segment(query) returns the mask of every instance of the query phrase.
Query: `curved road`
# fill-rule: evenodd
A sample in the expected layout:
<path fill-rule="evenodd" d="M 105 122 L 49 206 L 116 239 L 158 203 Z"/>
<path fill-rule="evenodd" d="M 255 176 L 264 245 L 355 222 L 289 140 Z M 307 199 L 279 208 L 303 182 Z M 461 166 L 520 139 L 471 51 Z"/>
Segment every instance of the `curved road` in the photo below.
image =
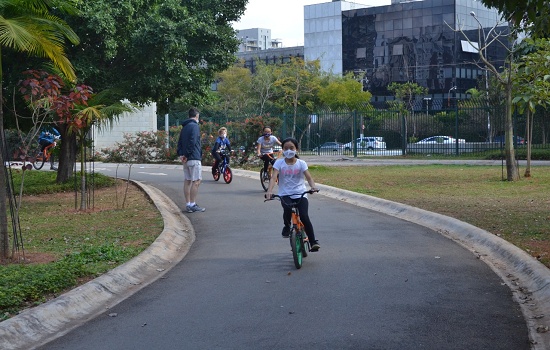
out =
<path fill-rule="evenodd" d="M 263 192 L 257 180 L 236 176 L 231 184 L 216 182 L 205 172 L 198 203 L 208 209 L 205 213 L 185 214 L 194 226 L 197 238 L 187 256 L 160 280 L 146 287 L 98 317 L 40 349 L 358 349 L 530 349 L 526 322 L 509 289 L 489 267 L 469 251 L 430 229 L 320 195 L 310 195 L 310 213 L 322 250 L 308 255 L 301 270 L 294 269 L 288 241 L 280 237 L 282 209 L 277 201 L 263 203 Z M 132 167 L 132 178 L 157 188 L 168 195 L 180 208 L 184 207 L 182 192 L 182 173 L 180 167 Z M 106 165 L 99 171 L 114 175 L 114 166 Z"/>

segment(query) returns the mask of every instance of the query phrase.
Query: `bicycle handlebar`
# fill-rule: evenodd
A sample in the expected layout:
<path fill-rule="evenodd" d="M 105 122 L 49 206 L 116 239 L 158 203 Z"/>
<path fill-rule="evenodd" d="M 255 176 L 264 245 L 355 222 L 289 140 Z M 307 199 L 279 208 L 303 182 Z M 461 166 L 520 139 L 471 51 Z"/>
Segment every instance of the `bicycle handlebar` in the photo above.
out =
<path fill-rule="evenodd" d="M 289 195 L 292 196 L 299 195 L 301 200 L 302 197 L 307 194 L 312 194 L 320 191 L 318 190 L 320 189 L 311 189 L 309 190 L 304 192 L 300 194 L 300 193 L 293 194 Z M 264 202 L 278 198 L 279 198 L 280 200 L 281 196 L 275 194 L 271 194 L 271 198 L 267 198 L 267 194 L 264 195 L 265 199 Z"/>

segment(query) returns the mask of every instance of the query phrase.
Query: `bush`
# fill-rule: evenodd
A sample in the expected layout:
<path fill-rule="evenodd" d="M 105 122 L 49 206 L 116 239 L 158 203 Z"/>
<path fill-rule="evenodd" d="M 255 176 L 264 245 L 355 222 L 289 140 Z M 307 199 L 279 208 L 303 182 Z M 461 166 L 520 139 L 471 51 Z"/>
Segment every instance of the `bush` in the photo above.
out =
<path fill-rule="evenodd" d="M 550 149 L 543 149 L 533 148 L 531 151 L 531 160 L 550 160 Z M 505 154 L 504 150 L 495 150 L 486 153 L 486 159 L 496 160 L 505 159 Z M 516 159 L 521 160 L 527 160 L 527 148 L 524 146 L 520 146 L 515 149 Z"/>

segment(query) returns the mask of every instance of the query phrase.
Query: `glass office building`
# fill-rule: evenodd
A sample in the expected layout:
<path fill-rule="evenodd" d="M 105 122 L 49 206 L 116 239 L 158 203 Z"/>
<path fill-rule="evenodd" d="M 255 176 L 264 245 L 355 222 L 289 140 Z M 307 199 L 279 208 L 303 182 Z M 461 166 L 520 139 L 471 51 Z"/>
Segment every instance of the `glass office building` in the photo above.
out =
<path fill-rule="evenodd" d="M 342 12 L 342 65 L 344 73 L 352 71 L 363 78 L 364 89 L 373 93 L 373 102 L 394 99 L 386 88 L 391 82 L 414 82 L 429 89 L 429 93 L 435 100 L 444 101 L 453 90 L 453 97 L 461 97 L 469 88 L 477 87 L 479 78 L 486 78 L 486 72 L 475 47 L 479 45 L 483 46 L 490 29 L 499 23 L 496 31 L 505 34 L 509 32 L 505 22 L 501 21 L 497 11 L 485 7 L 477 0 L 425 0 L 423 1 L 408 1 L 385 6 L 362 8 Z M 507 55 L 507 49 L 499 44 L 491 44 L 485 54 L 496 67 L 501 67 Z M 503 37 L 502 41 L 506 43 L 508 38 Z M 478 20 L 483 29 L 479 30 Z"/>

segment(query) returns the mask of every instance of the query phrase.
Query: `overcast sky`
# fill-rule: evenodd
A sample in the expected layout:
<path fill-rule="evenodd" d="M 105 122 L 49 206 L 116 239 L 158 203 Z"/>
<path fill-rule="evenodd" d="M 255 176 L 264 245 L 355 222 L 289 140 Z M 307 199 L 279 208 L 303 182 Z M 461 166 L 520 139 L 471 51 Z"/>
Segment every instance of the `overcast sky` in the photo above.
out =
<path fill-rule="evenodd" d="M 240 21 L 234 24 L 234 28 L 238 30 L 242 29 L 259 28 L 271 29 L 271 33 L 272 39 L 282 39 L 284 47 L 303 46 L 303 9 L 305 5 L 329 2 L 331 0 L 249 0 L 246 10 Z M 355 0 L 348 2 L 352 2 L 374 6 L 391 4 L 391 0 Z"/>

